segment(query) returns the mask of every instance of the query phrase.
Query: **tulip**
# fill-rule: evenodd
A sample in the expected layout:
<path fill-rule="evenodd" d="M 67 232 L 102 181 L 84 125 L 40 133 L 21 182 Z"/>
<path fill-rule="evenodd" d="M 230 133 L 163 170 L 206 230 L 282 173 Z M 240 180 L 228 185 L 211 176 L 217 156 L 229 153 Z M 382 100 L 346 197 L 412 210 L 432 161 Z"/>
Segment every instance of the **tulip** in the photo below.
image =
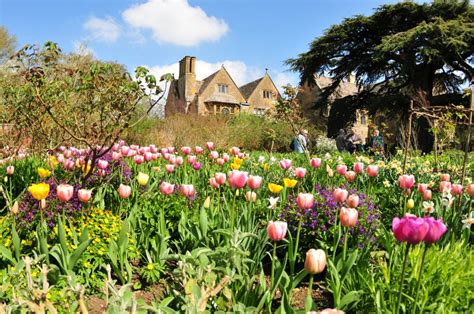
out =
<path fill-rule="evenodd" d="M 160 185 L 160 192 L 164 194 L 165 195 L 169 195 L 173 193 L 174 191 L 175 185 L 173 184 L 171 184 L 165 181 L 163 181 Z"/>
<path fill-rule="evenodd" d="M 19 213 L 19 206 L 18 201 L 15 201 L 15 202 L 10 210 L 13 215 L 15 215 Z"/>
<path fill-rule="evenodd" d="M 198 155 L 203 153 L 203 148 L 199 146 L 195 146 L 194 151 L 195 154 Z"/>
<path fill-rule="evenodd" d="M 90 199 L 92 195 L 92 191 L 91 190 L 83 189 L 79 189 L 77 193 L 79 201 L 83 203 L 87 203 Z"/>
<path fill-rule="evenodd" d="M 379 168 L 378 167 L 377 165 L 370 165 L 368 166 L 366 171 L 368 176 L 371 177 L 376 177 L 378 173 Z"/>
<path fill-rule="evenodd" d="M 314 168 L 316 169 L 320 167 L 321 163 L 322 162 L 320 158 L 312 158 L 310 161 L 310 165 Z"/>
<path fill-rule="evenodd" d="M 183 158 L 184 157 L 178 156 L 176 157 L 175 158 L 175 163 L 178 165 L 182 165 L 184 161 Z"/>
<path fill-rule="evenodd" d="M 348 195 L 348 191 L 344 189 L 336 188 L 333 193 L 334 199 L 338 202 L 343 202 L 347 199 Z"/>
<path fill-rule="evenodd" d="M 207 142 L 206 144 L 206 148 L 211 151 L 214 147 L 214 143 L 212 142 Z"/>
<path fill-rule="evenodd" d="M 57 162 L 62 163 L 63 163 L 65 159 L 63 154 L 59 154 L 57 157 Z"/>
<path fill-rule="evenodd" d="M 215 177 L 209 179 L 209 184 L 212 186 L 210 187 L 219 188 L 220 186 L 220 185 L 217 181 Z"/>
<path fill-rule="evenodd" d="M 164 159 L 169 161 L 169 160 L 171 156 L 171 154 L 167 152 L 163 153 L 162 154 L 162 155 Z"/>
<path fill-rule="evenodd" d="M 424 191 L 422 195 L 422 197 L 424 201 L 428 201 L 432 199 L 432 191 L 427 189 L 427 190 Z"/>
<path fill-rule="evenodd" d="M 312 209 L 314 205 L 314 195 L 310 193 L 299 193 L 297 197 L 297 204 L 299 208 L 305 210 Z"/>
<path fill-rule="evenodd" d="M 231 148 L 231 153 L 235 156 L 239 154 L 240 152 L 240 148 L 234 146 L 234 147 Z"/>
<path fill-rule="evenodd" d="M 307 251 L 306 256 L 304 267 L 306 271 L 310 274 L 317 274 L 323 272 L 326 266 L 326 255 L 324 251 L 320 249 L 316 250 L 315 249 L 311 249 Z"/>
<path fill-rule="evenodd" d="M 225 184 L 226 180 L 226 174 L 224 173 L 218 172 L 214 174 L 214 178 L 215 178 L 217 183 L 220 184 Z"/>
<path fill-rule="evenodd" d="M 402 218 L 395 217 L 392 222 L 392 229 L 394 233 L 395 238 L 401 242 L 407 242 L 411 244 L 416 244 L 424 240 L 430 228 L 429 223 L 425 219 L 416 217 L 415 215 L 405 214 L 406 215 Z"/>
<path fill-rule="evenodd" d="M 289 169 L 292 165 L 292 161 L 288 159 L 282 159 L 279 163 L 280 167 L 284 170 L 285 170 Z"/>
<path fill-rule="evenodd" d="M 57 186 L 57 197 L 60 201 L 65 202 L 69 201 L 73 196 L 74 191 L 74 187 L 72 185 L 66 184 L 61 184 Z"/>
<path fill-rule="evenodd" d="M 28 186 L 28 190 L 35 199 L 39 201 L 46 198 L 49 194 L 50 190 L 50 188 L 49 184 L 45 183 L 39 183 L 37 184 L 32 184 L 29 188 Z"/>
<path fill-rule="evenodd" d="M 171 154 L 173 154 L 175 151 L 175 147 L 167 147 L 167 151 Z"/>
<path fill-rule="evenodd" d="M 183 147 L 182 146 L 181 150 L 183 154 L 188 155 L 191 153 L 191 148 L 187 146 Z"/>
<path fill-rule="evenodd" d="M 267 227 L 267 233 L 269 237 L 272 241 L 279 241 L 284 239 L 286 235 L 287 231 L 287 224 L 286 222 L 278 221 L 272 222 L 274 221 L 269 221 Z"/>
<path fill-rule="evenodd" d="M 202 168 L 202 164 L 199 162 L 194 162 L 192 165 L 193 169 L 196 170 L 200 170 Z"/>
<path fill-rule="evenodd" d="M 418 190 L 420 193 L 424 193 L 429 188 L 428 184 L 424 183 L 419 183 L 418 186 Z"/>
<path fill-rule="evenodd" d="M 137 145 L 130 145 L 130 148 L 134 150 L 138 150 L 139 148 L 139 146 Z"/>
<path fill-rule="evenodd" d="M 46 178 L 50 176 L 51 175 L 51 171 L 47 170 L 49 169 L 41 168 L 42 167 L 38 168 L 38 175 L 42 178 Z"/>
<path fill-rule="evenodd" d="M 166 168 L 166 172 L 168 173 L 172 173 L 174 171 L 175 167 L 173 164 L 168 164 L 164 167 Z"/>
<path fill-rule="evenodd" d="M 64 163 L 64 167 L 68 170 L 74 170 L 75 166 L 75 162 L 71 159 L 67 159 Z"/>
<path fill-rule="evenodd" d="M 10 165 L 11 166 L 7 166 L 6 171 L 7 175 L 11 175 L 10 176 L 14 174 L 14 166 Z"/>
<path fill-rule="evenodd" d="M 127 146 L 122 146 L 121 149 L 121 154 L 124 156 L 128 156 L 128 155 L 130 148 Z"/>
<path fill-rule="evenodd" d="M 222 166 L 225 162 L 226 161 L 222 158 L 218 158 L 217 160 L 217 164 L 220 166 Z"/>
<path fill-rule="evenodd" d="M 300 179 L 305 177 L 307 171 L 306 169 L 301 167 L 297 167 L 296 169 L 295 167 L 294 173 L 297 178 L 301 178 Z"/>
<path fill-rule="evenodd" d="M 474 183 L 469 184 L 466 188 L 466 190 L 469 196 L 473 197 L 474 195 Z"/>
<path fill-rule="evenodd" d="M 149 148 L 150 148 L 150 152 L 154 154 L 155 154 L 159 151 L 158 150 L 155 145 L 150 145 Z"/>
<path fill-rule="evenodd" d="M 167 148 L 161 148 L 160 150 L 161 154 L 165 155 L 163 154 L 169 154 L 169 152 Z"/>
<path fill-rule="evenodd" d="M 353 182 L 355 180 L 356 176 L 356 172 L 352 171 L 348 171 L 344 174 L 346 179 L 349 182 Z"/>
<path fill-rule="evenodd" d="M 399 186 L 403 189 L 410 189 L 413 187 L 415 180 L 414 176 L 412 175 L 401 175 L 399 178 Z"/>
<path fill-rule="evenodd" d="M 462 194 L 463 186 L 459 184 L 452 184 L 451 189 L 451 193 L 454 195 L 460 195 Z"/>
<path fill-rule="evenodd" d="M 115 162 L 116 161 L 120 160 L 121 156 L 121 153 L 117 152 L 112 152 L 112 158 Z"/>
<path fill-rule="evenodd" d="M 186 159 L 187 161 L 187 163 L 192 164 L 197 161 L 197 157 L 194 155 L 188 155 Z"/>
<path fill-rule="evenodd" d="M 358 211 L 354 208 L 348 208 L 342 207 L 340 211 L 340 217 L 341 225 L 347 227 L 353 227 L 357 224 L 358 218 Z"/>
<path fill-rule="evenodd" d="M 109 162 L 108 164 L 108 161 L 104 160 L 98 160 L 97 165 L 98 168 L 102 170 L 105 170 L 108 166 Z"/>
<path fill-rule="evenodd" d="M 297 180 L 292 179 L 288 178 L 284 178 L 283 180 L 285 188 L 286 187 L 291 188 L 295 187 L 298 182 Z"/>
<path fill-rule="evenodd" d="M 250 189 L 254 190 L 259 189 L 263 180 L 263 178 L 259 176 L 256 176 L 250 175 L 248 179 L 247 184 L 248 185 Z"/>
<path fill-rule="evenodd" d="M 224 162 L 228 162 L 230 158 L 230 157 L 227 153 L 223 153 L 222 157 L 224 161 Z"/>
<path fill-rule="evenodd" d="M 450 182 L 448 181 L 441 181 L 439 186 L 439 190 L 440 192 L 444 192 L 446 190 L 451 190 L 452 186 Z"/>
<path fill-rule="evenodd" d="M 135 155 L 134 158 L 134 162 L 138 165 L 142 164 L 144 161 L 144 157 L 140 155 Z"/>
<path fill-rule="evenodd" d="M 424 239 L 424 242 L 428 244 L 434 243 L 438 241 L 444 234 L 447 230 L 447 229 L 446 225 L 442 222 L 442 219 L 435 220 L 433 217 L 428 216 L 423 218 L 428 224 L 429 226 L 429 230 Z"/>
<path fill-rule="evenodd" d="M 145 161 L 149 162 L 149 161 L 153 160 L 153 153 L 149 152 L 146 152 L 143 154 Z"/>
<path fill-rule="evenodd" d="M 248 173 L 243 171 L 233 170 L 233 171 L 229 173 L 229 184 L 231 188 L 238 189 L 242 188 L 246 185 L 248 178 Z"/>
<path fill-rule="evenodd" d="M 336 168 L 336 172 L 341 175 L 344 175 L 345 174 L 347 170 L 347 166 L 345 165 L 337 165 Z"/>
<path fill-rule="evenodd" d="M 188 198 L 192 198 L 195 194 L 196 191 L 195 190 L 194 186 L 191 184 L 182 184 L 180 187 L 180 191 L 182 195 L 188 197 Z"/>
<path fill-rule="evenodd" d="M 441 181 L 445 181 L 449 182 L 450 180 L 450 175 L 448 174 L 441 174 L 440 177 Z"/>
<path fill-rule="evenodd" d="M 360 162 L 356 162 L 358 163 L 354 163 L 353 169 L 356 173 L 360 173 L 359 174 L 363 172 L 364 168 L 364 163 Z"/>
<path fill-rule="evenodd" d="M 406 203 L 406 207 L 407 209 L 411 209 L 414 208 L 414 200 L 410 198 L 411 199 L 408 199 Z"/>
<path fill-rule="evenodd" d="M 326 168 L 326 170 L 328 177 L 333 177 L 334 174 L 333 171 L 327 163 Z"/>
<path fill-rule="evenodd" d="M 268 186 L 269 190 L 273 193 L 275 194 L 280 193 L 283 188 L 283 186 L 277 184 L 271 183 L 269 183 Z"/>
<path fill-rule="evenodd" d="M 136 150 L 130 149 L 128 152 L 127 157 L 132 157 L 136 155 L 137 155 L 137 154 Z"/>
<path fill-rule="evenodd" d="M 209 154 L 209 158 L 213 159 L 217 159 L 219 157 L 219 153 L 216 151 L 211 151 Z"/>
<path fill-rule="evenodd" d="M 140 172 L 139 173 L 137 177 L 137 179 L 138 183 L 142 186 L 144 186 L 148 183 L 149 177 L 150 176 L 144 173 Z"/>
<path fill-rule="evenodd" d="M 251 191 L 247 191 L 245 196 L 248 203 L 249 202 L 255 202 L 256 200 L 256 196 L 257 196 L 255 192 Z"/>
<path fill-rule="evenodd" d="M 347 206 L 351 208 L 356 208 L 359 204 L 359 196 L 356 194 L 352 194 L 347 198 L 346 202 Z"/>
<path fill-rule="evenodd" d="M 127 185 L 121 184 L 119 185 L 118 191 L 119 197 L 124 199 L 128 198 L 131 194 L 131 187 Z"/>

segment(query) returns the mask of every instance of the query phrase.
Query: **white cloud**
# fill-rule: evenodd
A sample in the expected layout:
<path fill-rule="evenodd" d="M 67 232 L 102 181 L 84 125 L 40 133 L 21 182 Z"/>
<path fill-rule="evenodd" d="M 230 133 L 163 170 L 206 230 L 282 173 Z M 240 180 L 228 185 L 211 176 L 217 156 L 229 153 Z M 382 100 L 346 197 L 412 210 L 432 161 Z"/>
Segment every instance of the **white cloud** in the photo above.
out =
<path fill-rule="evenodd" d="M 107 42 L 109 43 L 116 42 L 120 36 L 120 27 L 118 23 L 111 17 L 102 18 L 98 18 L 93 16 L 84 23 L 83 27 L 88 33 L 87 38 L 91 40 L 98 41 Z"/>
<path fill-rule="evenodd" d="M 297 75 L 293 73 L 283 72 L 277 72 L 272 75 L 272 79 L 277 87 L 280 91 L 281 94 L 282 90 L 282 86 L 289 84 L 290 84 L 294 87 L 298 85 L 298 79 Z"/>
<path fill-rule="evenodd" d="M 137 28 L 148 29 L 152 31 L 154 40 L 158 42 L 169 43 L 184 46 L 194 46 L 202 42 L 209 41 L 216 41 L 228 32 L 229 28 L 225 21 L 212 16 L 208 16 L 200 7 L 194 7 L 190 6 L 187 0 L 148 0 L 148 2 L 132 6 L 122 13 L 123 19 L 131 26 Z"/>
<path fill-rule="evenodd" d="M 87 55 L 96 56 L 96 54 L 94 50 L 92 48 L 88 47 L 86 43 L 78 41 L 73 41 L 73 52 L 77 54 L 85 56 Z"/>

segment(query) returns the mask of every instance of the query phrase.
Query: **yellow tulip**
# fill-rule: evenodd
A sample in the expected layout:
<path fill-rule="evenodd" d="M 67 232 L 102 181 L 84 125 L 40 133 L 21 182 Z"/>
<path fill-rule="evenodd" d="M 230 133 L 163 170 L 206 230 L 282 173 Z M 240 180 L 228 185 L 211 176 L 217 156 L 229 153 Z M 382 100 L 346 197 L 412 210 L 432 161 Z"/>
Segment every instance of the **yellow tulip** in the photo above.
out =
<path fill-rule="evenodd" d="M 234 163 L 240 165 L 241 165 L 241 164 L 243 160 L 244 159 L 242 159 L 238 157 L 234 157 L 233 162 Z"/>
<path fill-rule="evenodd" d="M 139 173 L 137 177 L 137 179 L 138 183 L 142 186 L 144 186 L 148 183 L 149 177 L 150 176 L 144 173 L 140 172 Z"/>
<path fill-rule="evenodd" d="M 45 183 L 39 183 L 37 184 L 32 184 L 29 188 L 28 186 L 28 190 L 35 199 L 40 201 L 45 199 L 49 194 L 50 190 L 50 188 L 49 184 Z"/>
<path fill-rule="evenodd" d="M 231 169 L 234 170 L 239 170 L 240 168 L 240 164 L 235 163 L 231 163 Z"/>
<path fill-rule="evenodd" d="M 291 188 L 295 187 L 298 181 L 294 179 L 286 178 L 283 179 L 284 185 L 286 187 Z"/>
<path fill-rule="evenodd" d="M 270 166 L 268 165 L 270 164 L 267 163 L 263 164 L 263 167 L 264 171 L 268 171 Z"/>
<path fill-rule="evenodd" d="M 277 184 L 271 183 L 269 183 L 268 186 L 269 190 L 273 193 L 276 194 L 280 192 L 283 188 L 283 186 Z"/>
<path fill-rule="evenodd" d="M 407 209 L 411 209 L 415 207 L 414 206 L 415 204 L 413 199 L 408 199 L 407 204 L 406 202 L 406 207 Z"/>
<path fill-rule="evenodd" d="M 38 175 L 42 178 L 47 178 L 51 175 L 51 171 L 50 171 L 47 169 L 41 167 L 39 168 L 38 169 Z"/>

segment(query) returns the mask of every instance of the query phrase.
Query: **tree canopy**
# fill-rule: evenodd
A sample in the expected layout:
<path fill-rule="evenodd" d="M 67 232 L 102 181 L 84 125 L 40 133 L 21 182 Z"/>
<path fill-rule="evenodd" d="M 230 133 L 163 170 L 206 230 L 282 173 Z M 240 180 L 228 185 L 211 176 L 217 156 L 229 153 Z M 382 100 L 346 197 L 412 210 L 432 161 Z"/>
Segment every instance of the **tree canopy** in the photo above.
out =
<path fill-rule="evenodd" d="M 378 104 L 374 98 L 395 95 L 394 104 L 406 104 L 413 99 L 420 107 L 435 104 L 459 103 L 463 84 L 473 81 L 474 71 L 473 67 L 474 33 L 474 10 L 468 0 L 436 0 L 431 3 L 402 2 L 397 4 L 384 5 L 376 9 L 370 17 L 360 15 L 345 19 L 342 23 L 330 27 L 323 35 L 312 42 L 308 51 L 286 61 L 292 70 L 299 72 L 302 83 L 315 84 L 315 75 L 328 76 L 334 79 L 333 84 L 324 89 L 319 104 L 325 104 L 329 95 L 335 91 L 341 81 L 346 80 L 350 75 L 354 75 L 360 91 L 356 97 L 351 97 L 353 105 L 360 106 L 364 103 Z"/>

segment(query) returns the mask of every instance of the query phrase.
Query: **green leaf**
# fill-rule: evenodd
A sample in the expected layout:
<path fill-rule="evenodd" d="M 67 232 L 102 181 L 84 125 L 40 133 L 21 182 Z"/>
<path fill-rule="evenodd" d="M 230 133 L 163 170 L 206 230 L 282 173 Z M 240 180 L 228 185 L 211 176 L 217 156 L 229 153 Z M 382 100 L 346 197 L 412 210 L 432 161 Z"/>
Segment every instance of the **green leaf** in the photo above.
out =
<path fill-rule="evenodd" d="M 68 249 L 66 239 L 65 231 L 63 223 L 61 218 L 58 217 L 58 234 L 61 247 L 64 253 L 68 252 Z"/>
<path fill-rule="evenodd" d="M 86 242 L 82 242 L 76 249 L 73 253 L 69 258 L 68 263 L 68 270 L 72 271 L 76 264 L 79 258 L 88 246 L 90 243 L 90 241 L 88 239 Z"/>
<path fill-rule="evenodd" d="M 357 290 L 359 291 L 351 291 L 345 295 L 341 298 L 340 303 L 338 308 L 343 309 L 347 308 L 345 307 L 355 302 L 358 302 L 363 294 L 363 291 L 361 290 Z"/>
<path fill-rule="evenodd" d="M 199 219 L 201 232 L 203 236 L 204 237 L 206 238 L 207 237 L 208 225 L 208 219 L 206 209 L 202 206 L 200 211 L 200 215 Z"/>
<path fill-rule="evenodd" d="M 12 229 L 12 240 L 15 252 L 15 254 L 16 260 L 20 260 L 20 239 L 16 230 L 15 225 L 16 224 L 13 224 Z"/>
<path fill-rule="evenodd" d="M 0 244 L 0 254 L 14 265 L 16 262 L 14 258 L 13 260 L 12 253 L 12 252 L 2 244 Z"/>

